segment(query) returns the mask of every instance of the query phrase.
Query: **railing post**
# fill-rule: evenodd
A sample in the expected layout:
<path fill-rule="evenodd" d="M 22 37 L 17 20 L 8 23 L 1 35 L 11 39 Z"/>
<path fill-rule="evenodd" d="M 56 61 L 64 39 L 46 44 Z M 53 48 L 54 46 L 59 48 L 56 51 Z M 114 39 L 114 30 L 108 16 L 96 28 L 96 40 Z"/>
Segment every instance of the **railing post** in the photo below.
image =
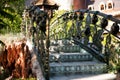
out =
<path fill-rule="evenodd" d="M 50 74 L 49 59 L 49 51 L 50 43 L 49 34 L 49 30 L 50 26 L 49 28 L 50 24 L 50 19 L 51 18 L 47 17 L 46 30 L 46 51 L 45 64 L 45 76 L 46 80 L 49 80 Z"/>

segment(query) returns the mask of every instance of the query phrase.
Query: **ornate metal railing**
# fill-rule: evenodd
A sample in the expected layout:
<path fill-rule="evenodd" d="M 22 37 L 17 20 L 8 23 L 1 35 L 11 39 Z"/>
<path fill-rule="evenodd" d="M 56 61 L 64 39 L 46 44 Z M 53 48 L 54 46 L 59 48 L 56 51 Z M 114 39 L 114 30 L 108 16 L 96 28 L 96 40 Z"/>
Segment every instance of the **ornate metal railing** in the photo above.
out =
<path fill-rule="evenodd" d="M 46 79 L 47 80 L 49 80 L 49 36 L 47 32 L 48 32 L 48 31 L 47 27 L 48 29 L 49 20 L 47 12 L 46 12 L 42 10 L 40 10 L 40 8 L 36 6 L 32 6 L 30 7 L 24 11 L 24 15 L 23 18 L 24 16 L 23 22 L 24 26 L 23 24 L 22 29 L 24 31 L 22 31 L 26 36 L 27 38 L 31 40 L 32 44 L 34 45 L 34 49 L 36 50 L 38 54 L 35 54 L 39 57 L 37 57 L 39 61 L 39 65 L 40 64 L 43 75 Z"/>
<path fill-rule="evenodd" d="M 120 20 L 114 18 L 113 16 L 104 14 L 97 11 L 81 10 L 71 12 L 67 12 L 62 15 L 59 17 L 54 21 L 53 22 L 50 27 L 50 34 L 49 31 L 46 31 L 46 25 L 48 28 L 49 19 L 47 13 L 41 10 L 37 7 L 36 6 L 32 6 L 32 7 L 26 10 L 25 13 L 23 23 L 24 23 L 23 28 L 26 32 L 25 33 L 28 38 L 31 39 L 35 47 L 38 51 L 38 56 L 40 56 L 40 64 L 43 71 L 43 73 L 47 80 L 49 79 L 49 33 L 50 35 L 50 40 L 69 39 L 73 40 L 75 44 L 79 45 L 84 49 L 90 53 L 99 60 L 106 63 L 110 66 L 111 64 L 114 68 L 114 65 L 118 64 L 119 62 L 120 45 L 119 28 Z M 48 34 L 45 33 L 48 32 Z"/>
<path fill-rule="evenodd" d="M 90 53 L 99 60 L 106 63 L 110 66 L 111 64 L 114 68 L 115 64 L 118 64 L 120 49 L 120 34 L 119 30 L 120 20 L 119 20 L 115 18 L 111 15 L 107 15 L 103 13 L 97 11 L 83 10 L 77 10 L 79 11 L 67 12 L 65 13 L 59 17 L 54 21 L 51 23 L 50 30 L 50 39 L 56 40 L 61 39 L 70 39 L 74 40 L 74 43 L 79 45 Z"/>

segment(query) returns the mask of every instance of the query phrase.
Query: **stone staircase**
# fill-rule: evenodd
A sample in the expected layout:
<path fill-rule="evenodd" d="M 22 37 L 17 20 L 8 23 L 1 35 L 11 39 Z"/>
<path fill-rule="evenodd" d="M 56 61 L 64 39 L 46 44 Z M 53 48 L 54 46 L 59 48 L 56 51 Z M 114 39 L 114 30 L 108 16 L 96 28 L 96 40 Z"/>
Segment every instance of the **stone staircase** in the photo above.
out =
<path fill-rule="evenodd" d="M 105 73 L 107 72 L 106 67 L 107 65 L 106 64 L 101 62 L 96 59 L 89 53 L 85 50 L 83 49 L 78 45 L 73 44 L 72 41 L 73 40 L 69 40 L 63 39 L 65 40 L 51 40 L 50 53 L 50 72 L 51 80 L 55 80 L 51 78 L 54 78 L 52 77 L 59 76 L 72 75 L 76 75 L 91 74 L 100 74 Z M 58 78 L 57 80 L 59 80 Z"/>

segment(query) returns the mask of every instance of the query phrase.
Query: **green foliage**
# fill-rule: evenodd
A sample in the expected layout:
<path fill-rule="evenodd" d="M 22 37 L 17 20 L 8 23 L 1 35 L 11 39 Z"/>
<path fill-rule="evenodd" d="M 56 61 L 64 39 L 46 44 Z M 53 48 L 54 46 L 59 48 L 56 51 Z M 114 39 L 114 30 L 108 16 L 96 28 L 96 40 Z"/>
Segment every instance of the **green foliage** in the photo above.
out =
<path fill-rule="evenodd" d="M 25 0 L 19 0 L 17 1 L 11 2 L 10 5 L 15 11 L 17 14 L 22 15 L 23 11 L 25 7 Z"/>
<path fill-rule="evenodd" d="M 110 47 L 110 52 L 111 50 L 109 59 L 110 65 L 110 71 L 115 71 L 113 72 L 117 71 L 118 72 L 119 71 L 120 73 L 120 57 L 119 59 L 120 53 L 120 40 L 116 38 L 113 36 L 111 36 L 112 38 L 111 44 L 109 45 Z"/>
<path fill-rule="evenodd" d="M 53 16 L 51 20 L 51 25 L 53 22 L 54 21 L 60 16 L 67 11 L 63 10 L 57 10 L 55 11 L 54 12 Z"/>
<path fill-rule="evenodd" d="M 51 24 L 51 28 L 50 29 L 51 31 L 50 31 L 51 37 L 52 35 L 57 34 L 57 36 L 56 37 L 59 37 L 61 35 L 65 37 L 65 33 L 64 32 L 66 32 L 65 30 L 67 30 L 68 33 L 68 30 L 70 29 L 72 23 L 71 21 L 69 21 L 66 23 L 65 21 L 63 21 L 63 19 L 59 17 L 62 16 L 64 13 L 68 12 L 64 10 L 58 10 L 54 12 L 53 18 L 52 18 L 50 23 Z M 52 25 L 52 24 L 55 24 L 55 25 Z M 60 18 L 60 19 L 59 18 Z M 66 28 L 66 29 L 65 29 Z"/>
<path fill-rule="evenodd" d="M 21 16 L 23 8 L 24 8 L 24 0 L 3 0 L 5 1 L 2 0 L 0 4 L 0 33 L 15 32 L 20 32 L 20 25 L 22 20 L 22 16 Z"/>

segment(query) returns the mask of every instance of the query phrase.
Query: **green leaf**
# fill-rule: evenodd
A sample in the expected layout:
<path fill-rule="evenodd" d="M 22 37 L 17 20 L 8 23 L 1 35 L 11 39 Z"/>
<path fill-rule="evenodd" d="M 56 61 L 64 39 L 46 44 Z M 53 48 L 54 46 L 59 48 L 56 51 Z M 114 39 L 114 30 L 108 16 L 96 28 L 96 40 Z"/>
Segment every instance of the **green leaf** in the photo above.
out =
<path fill-rule="evenodd" d="M 2 9 L 0 9 L 0 15 L 4 17 L 5 18 L 9 18 L 7 19 L 13 20 L 14 19 L 13 15 L 7 12 Z"/>
<path fill-rule="evenodd" d="M 10 7 L 4 7 L 4 10 L 7 10 L 14 13 L 16 11 Z"/>

